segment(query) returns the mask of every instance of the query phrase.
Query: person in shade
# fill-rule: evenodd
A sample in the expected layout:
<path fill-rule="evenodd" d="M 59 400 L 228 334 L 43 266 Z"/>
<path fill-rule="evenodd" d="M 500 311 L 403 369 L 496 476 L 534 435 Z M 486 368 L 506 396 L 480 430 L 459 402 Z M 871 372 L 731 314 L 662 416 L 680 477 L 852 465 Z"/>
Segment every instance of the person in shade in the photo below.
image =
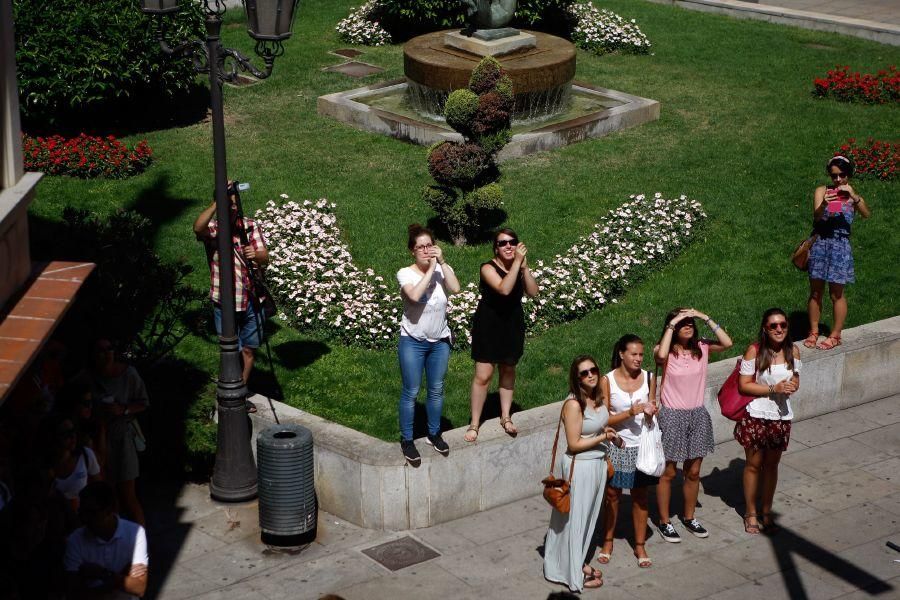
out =
<path fill-rule="evenodd" d="M 865 201 L 849 183 L 855 169 L 853 163 L 846 157 L 837 154 L 827 163 L 826 170 L 833 183 L 819 187 L 815 190 L 813 208 L 814 232 L 818 237 L 810 250 L 808 265 L 810 291 L 808 303 L 809 333 L 804 343 L 805 347 L 829 350 L 841 344 L 841 335 L 848 310 L 844 289 L 846 285 L 855 281 L 854 261 L 850 241 L 851 227 L 856 213 L 868 219 L 871 211 Z M 818 343 L 823 294 L 827 282 L 833 307 L 834 324 L 827 338 Z"/>
<path fill-rule="evenodd" d="M 408 248 L 414 259 L 412 264 L 399 270 L 397 276 L 403 300 L 403 313 L 400 325 L 398 352 L 402 383 L 399 405 L 399 423 L 401 435 L 401 449 L 407 461 L 414 466 L 419 466 L 421 458 L 413 440 L 413 425 L 415 405 L 424 372 L 427 386 L 426 405 L 428 433 L 426 442 L 442 455 L 449 455 L 449 447 L 442 437 L 440 428 L 444 393 L 444 378 L 447 370 L 451 348 L 451 334 L 447 320 L 448 296 L 461 290 L 458 279 L 443 255 L 442 249 L 435 244 L 432 232 L 417 223 L 408 227 Z"/>
<path fill-rule="evenodd" d="M 511 418 L 516 365 L 524 352 L 525 323 L 522 302 L 522 295 L 537 296 L 539 289 L 527 263 L 527 249 L 513 230 L 504 227 L 495 234 L 493 242 L 494 257 L 480 267 L 480 299 L 473 318 L 471 355 L 476 364 L 471 390 L 471 420 L 464 437 L 467 442 L 476 442 L 488 388 L 493 377 L 495 364 L 499 366 L 500 425 L 509 436 L 516 436 L 517 430 Z"/>
<path fill-rule="evenodd" d="M 677 470 L 678 462 L 682 463 L 684 480 L 682 488 L 684 499 L 684 509 L 681 521 L 686 530 L 698 538 L 706 538 L 709 534 L 695 515 L 699 489 L 700 470 L 703 457 L 714 451 L 714 441 L 711 417 L 704 404 L 707 371 L 710 353 L 724 351 L 732 346 L 732 341 L 724 329 L 707 315 L 692 308 L 676 308 L 667 315 L 661 338 L 654 351 L 655 358 L 663 373 L 660 394 L 659 421 L 666 460 L 666 466 L 657 486 L 656 494 L 659 517 L 658 531 L 666 542 L 680 542 L 681 538 L 670 519 L 671 486 Z M 700 338 L 695 319 L 703 320 L 715 336 L 715 340 Z"/>
<path fill-rule="evenodd" d="M 573 592 L 580 592 L 587 588 L 597 588 L 603 585 L 602 572 L 590 566 L 589 551 L 603 500 L 603 491 L 607 477 L 607 464 L 606 459 L 609 443 L 617 438 L 616 430 L 608 426 L 609 412 L 603 401 L 599 369 L 596 362 L 590 355 L 580 355 L 572 362 L 569 372 L 569 394 L 564 402 L 561 418 L 565 432 L 566 450 L 558 464 L 559 478 L 568 479 L 572 468 L 570 510 L 566 515 L 553 508 L 544 548 L 544 575 L 547 580 L 565 585 Z"/>
<path fill-rule="evenodd" d="M 644 354 L 644 345 L 640 337 L 633 334 L 626 334 L 617 341 L 612 354 L 611 369 L 601 380 L 604 400 L 610 414 L 609 423 L 624 441 L 623 447 L 612 446 L 610 456 L 616 472 L 606 486 L 607 507 L 604 512 L 603 529 L 603 544 L 598 556 L 598 562 L 604 564 L 609 562 L 613 547 L 614 534 L 623 490 L 630 489 L 632 518 L 634 529 L 634 553 L 639 567 L 648 568 L 653 565 L 645 550 L 648 515 L 648 499 L 647 488 L 657 483 L 657 478 L 645 474 L 636 469 L 641 429 L 645 419 L 652 419 L 657 412 L 657 407 L 654 401 L 656 382 L 651 373 L 642 369 Z"/>
<path fill-rule="evenodd" d="M 139 524 L 120 518 L 116 512 L 116 497 L 113 488 L 104 482 L 93 482 L 81 491 L 79 515 L 85 525 L 74 531 L 67 542 L 64 560 L 64 566 L 68 579 L 69 597 L 126 600 L 130 600 L 142 597 L 146 591 L 149 561 L 145 531 Z"/>

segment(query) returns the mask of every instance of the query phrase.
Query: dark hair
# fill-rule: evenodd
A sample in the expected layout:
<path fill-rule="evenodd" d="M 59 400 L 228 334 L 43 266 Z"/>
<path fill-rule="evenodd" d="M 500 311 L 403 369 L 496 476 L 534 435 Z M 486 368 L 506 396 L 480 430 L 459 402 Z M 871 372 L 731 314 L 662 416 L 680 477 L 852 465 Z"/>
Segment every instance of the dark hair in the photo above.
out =
<path fill-rule="evenodd" d="M 773 353 L 769 351 L 768 339 L 766 329 L 766 325 L 770 317 L 777 315 L 783 316 L 787 323 L 788 319 L 787 315 L 781 308 L 770 308 L 763 313 L 759 329 L 756 365 L 757 372 L 764 372 L 770 368 Z M 783 351 L 785 362 L 789 370 L 794 371 L 793 343 L 786 331 L 784 340 L 779 347 L 774 349 L 774 354 L 779 351 Z"/>
<path fill-rule="evenodd" d="M 494 233 L 492 241 L 492 245 L 495 255 L 496 255 L 498 239 L 500 235 L 506 235 L 510 236 L 514 238 L 519 238 L 515 231 L 510 228 L 501 228 Z"/>
<path fill-rule="evenodd" d="M 583 354 L 576 357 L 571 364 L 569 374 L 569 390 L 571 394 L 578 402 L 583 413 L 586 407 L 586 397 L 583 389 L 580 384 L 580 378 L 578 366 L 581 362 L 590 361 L 599 369 L 597 361 L 590 355 Z M 598 384 L 594 389 L 591 398 L 596 404 L 602 392 L 599 383 L 599 372 L 598 374 Z"/>
<path fill-rule="evenodd" d="M 611 363 L 611 369 L 613 370 L 617 368 L 622 364 L 622 360 L 619 354 L 625 350 L 629 344 L 636 343 L 643 345 L 643 340 L 638 336 L 634 334 L 625 334 L 615 343 L 612 354 Z"/>
<path fill-rule="evenodd" d="M 848 158 L 842 155 L 836 155 L 828 161 L 826 168 L 826 173 L 830 175 L 832 166 L 837 166 L 841 171 L 849 177 L 853 176 L 855 168 L 853 162 Z"/>
<path fill-rule="evenodd" d="M 690 321 L 693 325 L 694 332 L 688 341 L 685 349 L 689 350 L 694 358 L 699 361 L 702 357 L 702 352 L 699 343 L 699 335 L 696 321 L 691 316 L 678 322 L 675 326 L 674 335 L 685 322 Z M 685 310 L 685 307 L 677 307 L 668 313 L 665 320 L 660 340 L 665 333 L 666 327 L 670 321 L 676 317 L 680 311 Z M 675 334 L 669 349 L 669 355 L 674 353 Z"/>
<path fill-rule="evenodd" d="M 431 230 L 417 223 L 408 225 L 408 249 L 413 250 L 416 244 L 416 239 L 422 235 L 426 235 L 430 237 L 433 244 L 434 240 L 434 236 Z"/>
<path fill-rule="evenodd" d="M 83 488 L 79 494 L 80 502 L 81 506 L 88 504 L 94 509 L 100 511 L 117 510 L 116 494 L 114 489 L 111 484 L 105 481 L 97 481 L 89 483 Z"/>

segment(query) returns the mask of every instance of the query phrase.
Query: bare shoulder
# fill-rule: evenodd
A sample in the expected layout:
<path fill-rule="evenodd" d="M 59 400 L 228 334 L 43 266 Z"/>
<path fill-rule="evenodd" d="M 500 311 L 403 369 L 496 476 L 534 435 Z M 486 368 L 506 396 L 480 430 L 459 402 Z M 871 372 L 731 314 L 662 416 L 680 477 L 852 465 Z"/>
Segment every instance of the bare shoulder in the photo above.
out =
<path fill-rule="evenodd" d="M 756 359 L 758 353 L 758 349 L 756 344 L 752 344 L 748 346 L 743 355 L 743 358 L 746 360 Z"/>
<path fill-rule="evenodd" d="M 795 345 L 793 345 L 792 348 L 792 354 L 794 359 L 799 359 L 800 357 L 800 352 L 799 348 Z"/>

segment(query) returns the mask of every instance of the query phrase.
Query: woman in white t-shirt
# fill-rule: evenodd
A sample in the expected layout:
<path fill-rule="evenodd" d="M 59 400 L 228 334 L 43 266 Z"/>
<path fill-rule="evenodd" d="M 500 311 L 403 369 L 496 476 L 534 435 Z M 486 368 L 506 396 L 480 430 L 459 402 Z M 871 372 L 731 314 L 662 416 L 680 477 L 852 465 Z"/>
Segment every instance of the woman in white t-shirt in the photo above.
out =
<path fill-rule="evenodd" d="M 460 291 L 460 285 L 454 272 L 443 256 L 441 248 L 436 245 L 431 231 L 418 224 L 409 225 L 408 248 L 414 259 L 413 264 L 398 271 L 397 278 L 401 291 L 403 306 L 398 352 L 402 381 L 402 386 L 399 404 L 399 421 L 401 436 L 401 448 L 406 459 L 414 467 L 421 463 L 421 457 L 413 441 L 413 422 L 416 400 L 424 371 L 427 385 L 426 408 L 428 430 L 427 443 L 444 456 L 449 453 L 449 447 L 441 437 L 440 424 L 444 395 L 443 386 L 450 355 L 451 335 L 446 316 L 448 295 Z"/>
<path fill-rule="evenodd" d="M 755 397 L 746 407 L 746 416 L 735 425 L 734 438 L 745 448 L 746 460 L 743 475 L 743 485 L 746 507 L 744 522 L 745 532 L 757 535 L 762 530 L 771 534 L 779 530 L 772 517 L 772 506 L 777 484 L 778 468 L 781 456 L 788 446 L 793 415 L 789 397 L 799 389 L 799 373 L 802 367 L 797 349 L 790 340 L 788 333 L 788 318 L 780 308 L 770 308 L 763 314 L 757 342 L 749 346 L 744 354 L 740 369 L 739 390 L 741 394 Z M 757 517 L 757 495 L 761 496 L 761 523 Z"/>
<path fill-rule="evenodd" d="M 645 419 L 653 419 L 658 409 L 654 401 L 656 382 L 651 373 L 642 369 L 644 354 L 644 344 L 639 336 L 627 333 L 619 339 L 614 348 L 611 363 L 611 370 L 600 380 L 605 404 L 609 412 L 609 424 L 624 442 L 622 447 L 614 446 L 610 447 L 610 456 L 615 472 L 606 487 L 606 505 L 603 522 L 603 544 L 598 554 L 598 562 L 605 564 L 610 561 L 621 496 L 624 489 L 630 489 L 632 518 L 634 529 L 634 554 L 639 568 L 648 568 L 653 565 L 645 549 L 646 534 L 648 518 L 648 487 L 656 484 L 658 479 L 638 471 L 636 465 L 641 429 Z"/>
<path fill-rule="evenodd" d="M 54 484 L 55 488 L 71 505 L 73 510 L 77 512 L 79 500 L 79 494 L 89 482 L 100 480 L 100 467 L 93 450 L 78 444 L 77 431 L 73 422 L 68 418 L 63 418 L 55 421 L 52 430 L 54 438 L 50 443 L 51 447 L 50 465 L 54 472 L 55 479 Z"/>

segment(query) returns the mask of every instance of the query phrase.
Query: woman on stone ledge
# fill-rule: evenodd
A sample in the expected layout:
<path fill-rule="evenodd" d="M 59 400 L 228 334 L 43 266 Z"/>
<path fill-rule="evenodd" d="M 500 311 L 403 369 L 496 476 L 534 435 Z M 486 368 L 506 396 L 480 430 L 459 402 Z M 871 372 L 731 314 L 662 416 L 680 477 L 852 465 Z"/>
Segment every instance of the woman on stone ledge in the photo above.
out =
<path fill-rule="evenodd" d="M 603 491 L 607 477 L 607 463 L 606 459 L 608 442 L 618 439 L 615 430 L 607 426 L 609 414 L 604 403 L 599 383 L 600 375 L 596 361 L 591 356 L 583 355 L 574 359 L 569 372 L 569 394 L 562 407 L 561 422 L 565 431 L 567 449 L 555 469 L 560 478 L 568 479 L 570 470 L 574 468 L 570 485 L 570 512 L 566 514 L 553 510 L 544 548 L 544 575 L 547 580 L 565 585 L 573 592 L 581 592 L 585 588 L 600 588 L 603 584 L 602 573 L 589 565 L 590 558 L 588 554 L 603 499 Z"/>
<path fill-rule="evenodd" d="M 526 246 L 520 242 L 513 229 L 504 228 L 495 233 L 493 244 L 494 256 L 492 260 L 481 265 L 479 286 L 481 297 L 472 320 L 471 343 L 471 355 L 476 364 L 471 390 L 471 421 L 464 438 L 467 442 L 476 442 L 488 388 L 493 377 L 494 365 L 499 365 L 500 425 L 506 434 L 514 437 L 518 432 L 511 418 L 516 365 L 524 352 L 525 322 L 522 300 L 523 294 L 533 297 L 538 294 L 538 286 L 528 266 Z"/>

